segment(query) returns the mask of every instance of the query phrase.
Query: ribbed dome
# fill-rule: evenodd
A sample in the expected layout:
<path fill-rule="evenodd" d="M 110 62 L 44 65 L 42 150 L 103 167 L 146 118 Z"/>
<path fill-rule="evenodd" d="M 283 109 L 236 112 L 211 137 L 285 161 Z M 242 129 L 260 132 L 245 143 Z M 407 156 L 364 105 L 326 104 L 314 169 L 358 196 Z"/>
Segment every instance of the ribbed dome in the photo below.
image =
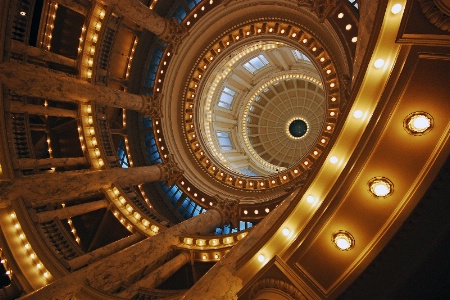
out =
<path fill-rule="evenodd" d="M 307 56 L 297 49 L 282 43 L 273 41 L 259 42 L 251 43 L 235 50 L 216 63 L 208 77 L 203 92 L 204 105 L 200 105 L 197 114 L 206 118 L 200 124 L 203 134 L 203 142 L 213 155 L 224 167 L 248 176 L 264 176 L 284 170 L 308 154 L 320 135 L 325 117 L 326 102 L 319 74 Z M 304 136 L 297 138 L 289 134 L 288 125 L 295 120 L 302 120 L 308 126 Z"/>
<path fill-rule="evenodd" d="M 276 169 L 284 169 L 295 163 L 305 156 L 312 148 L 320 135 L 324 120 L 326 105 L 323 91 L 320 86 L 301 78 L 288 78 L 280 81 L 276 81 L 257 95 L 253 101 L 248 112 L 245 125 L 252 150 L 261 160 L 270 164 Z M 304 133 L 294 136 L 290 131 L 296 128 Z"/>

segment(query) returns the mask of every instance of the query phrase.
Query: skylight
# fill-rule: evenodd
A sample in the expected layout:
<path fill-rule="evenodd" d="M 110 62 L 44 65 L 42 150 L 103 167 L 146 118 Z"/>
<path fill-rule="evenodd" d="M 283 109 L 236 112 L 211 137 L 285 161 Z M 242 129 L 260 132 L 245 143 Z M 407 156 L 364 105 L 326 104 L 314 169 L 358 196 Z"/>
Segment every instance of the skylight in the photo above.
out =
<path fill-rule="evenodd" d="M 294 49 L 296 50 L 291 50 L 291 51 L 294 56 L 296 61 L 310 61 L 309 58 L 298 50 Z"/>
<path fill-rule="evenodd" d="M 226 87 L 225 86 L 220 97 L 220 99 L 218 104 L 219 106 L 227 109 L 231 109 L 231 104 L 234 99 L 236 92 Z"/>
<path fill-rule="evenodd" d="M 221 149 L 224 150 L 233 150 L 233 145 L 232 147 L 231 141 L 229 136 L 229 132 L 218 131 L 217 134 L 217 135 Z"/>
<path fill-rule="evenodd" d="M 251 59 L 243 65 L 247 70 L 253 74 L 260 69 L 269 64 L 268 60 L 266 59 L 264 55 L 261 54 Z"/>

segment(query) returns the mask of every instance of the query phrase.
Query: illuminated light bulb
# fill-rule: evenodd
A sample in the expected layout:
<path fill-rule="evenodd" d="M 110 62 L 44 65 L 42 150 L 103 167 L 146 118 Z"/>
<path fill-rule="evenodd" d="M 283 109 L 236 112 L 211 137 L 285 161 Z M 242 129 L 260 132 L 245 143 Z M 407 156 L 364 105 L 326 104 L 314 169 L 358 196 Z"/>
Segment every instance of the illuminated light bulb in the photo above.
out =
<path fill-rule="evenodd" d="M 355 110 L 353 114 L 354 118 L 358 119 L 362 117 L 363 116 L 363 112 L 360 110 Z"/>
<path fill-rule="evenodd" d="M 357 37 L 352 37 L 351 42 L 356 43 L 357 41 Z"/>
<path fill-rule="evenodd" d="M 355 244 L 355 241 L 353 237 L 349 232 L 343 231 L 339 231 L 332 235 L 332 241 L 337 248 L 343 251 L 347 251 L 353 248 Z"/>
<path fill-rule="evenodd" d="M 332 164 L 336 164 L 338 162 L 338 158 L 336 156 L 332 156 L 330 157 L 330 161 Z"/>
<path fill-rule="evenodd" d="M 290 230 L 286 228 L 285 227 L 282 231 L 282 234 L 285 236 L 289 236 L 290 232 Z"/>
<path fill-rule="evenodd" d="M 263 261 L 264 263 L 265 259 L 264 255 L 260 254 L 259 256 L 258 254 L 258 261 L 262 263 Z"/>
<path fill-rule="evenodd" d="M 351 24 L 347 24 L 345 28 L 346 30 L 350 30 L 352 27 L 352 25 Z"/>
<path fill-rule="evenodd" d="M 375 177 L 370 180 L 368 184 L 369 186 L 369 191 L 375 196 L 381 198 L 386 197 L 393 193 L 393 184 L 389 179 L 382 177 Z"/>
<path fill-rule="evenodd" d="M 404 7 L 400 4 L 396 4 L 392 6 L 391 11 L 394 15 L 400 13 L 403 8 Z"/>
<path fill-rule="evenodd" d="M 411 114 L 404 120 L 404 126 L 405 128 L 410 134 L 415 135 L 422 135 L 426 133 L 432 129 L 433 123 L 432 116 L 425 112 L 415 112 Z"/>
<path fill-rule="evenodd" d="M 315 201 L 315 197 L 310 195 L 306 197 L 306 199 L 308 203 L 313 203 Z"/>
<path fill-rule="evenodd" d="M 374 63 L 375 68 L 381 68 L 383 67 L 385 62 L 384 61 L 383 59 L 377 59 Z"/>
<path fill-rule="evenodd" d="M 342 12 L 338 14 L 338 18 L 343 18 L 344 16 L 344 14 Z"/>

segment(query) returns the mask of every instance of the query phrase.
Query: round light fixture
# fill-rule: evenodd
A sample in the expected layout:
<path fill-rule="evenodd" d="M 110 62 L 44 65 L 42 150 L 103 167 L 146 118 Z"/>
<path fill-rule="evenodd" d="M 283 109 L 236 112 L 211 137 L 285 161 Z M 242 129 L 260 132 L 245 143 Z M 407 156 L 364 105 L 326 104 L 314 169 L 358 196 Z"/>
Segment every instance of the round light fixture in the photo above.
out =
<path fill-rule="evenodd" d="M 385 62 L 384 61 L 383 59 L 377 59 L 374 63 L 375 68 L 378 68 L 376 69 L 383 67 Z"/>
<path fill-rule="evenodd" d="M 411 134 L 414 135 L 423 135 L 430 131 L 433 127 L 433 118 L 428 113 L 421 111 L 417 111 L 419 112 L 414 112 L 408 115 L 404 120 L 403 125 L 406 131 Z"/>
<path fill-rule="evenodd" d="M 394 190 L 394 186 L 392 182 L 388 179 L 384 177 L 375 177 L 368 181 L 369 190 L 375 197 L 382 198 L 386 197 L 392 194 Z"/>
<path fill-rule="evenodd" d="M 339 230 L 340 231 L 334 233 L 332 236 L 332 241 L 335 246 L 339 249 L 343 251 L 347 251 L 352 249 L 355 245 L 355 240 L 353 236 L 348 232 L 347 231 Z"/>
<path fill-rule="evenodd" d="M 397 13 L 401 12 L 402 8 L 403 8 L 401 4 L 396 4 L 392 6 L 391 11 L 394 14 L 399 14 Z"/>

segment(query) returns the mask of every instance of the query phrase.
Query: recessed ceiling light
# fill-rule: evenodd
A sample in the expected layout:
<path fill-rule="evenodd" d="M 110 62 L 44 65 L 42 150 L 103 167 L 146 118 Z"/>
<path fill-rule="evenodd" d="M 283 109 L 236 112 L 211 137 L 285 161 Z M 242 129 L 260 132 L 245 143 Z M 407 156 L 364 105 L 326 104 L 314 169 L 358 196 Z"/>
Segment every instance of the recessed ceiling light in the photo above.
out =
<path fill-rule="evenodd" d="M 413 135 L 422 135 L 430 131 L 433 127 L 433 118 L 428 113 L 421 111 L 417 112 L 415 112 L 408 115 L 405 119 L 403 124 L 405 129 L 407 130 L 407 132 Z"/>
<path fill-rule="evenodd" d="M 355 246 L 355 240 L 351 234 L 349 232 L 340 230 L 332 235 L 332 241 L 335 246 L 339 249 L 343 251 L 347 251 L 351 249 Z"/>
<path fill-rule="evenodd" d="M 368 183 L 369 187 L 369 191 L 375 196 L 381 198 L 387 197 L 393 193 L 394 184 L 388 179 L 384 177 L 373 177 Z"/>

